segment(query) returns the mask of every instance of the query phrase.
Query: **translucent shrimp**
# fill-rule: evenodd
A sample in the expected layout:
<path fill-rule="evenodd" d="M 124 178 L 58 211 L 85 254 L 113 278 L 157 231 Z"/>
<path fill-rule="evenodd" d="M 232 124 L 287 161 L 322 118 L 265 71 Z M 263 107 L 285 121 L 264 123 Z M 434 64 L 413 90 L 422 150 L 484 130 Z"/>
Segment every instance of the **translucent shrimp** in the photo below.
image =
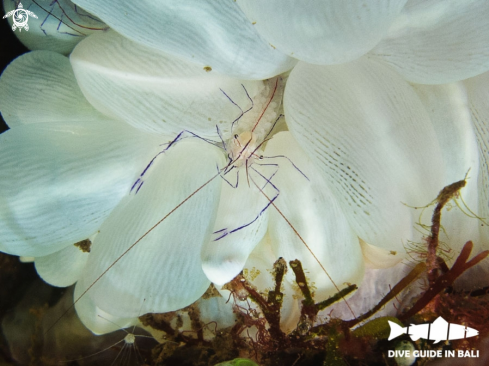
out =
<path fill-rule="evenodd" d="M 220 177 L 227 183 L 222 185 L 233 189 L 252 188 L 253 194 L 259 195 L 263 198 L 259 206 L 253 206 L 251 211 L 255 213 L 240 222 L 231 222 L 232 226 L 226 223 L 216 222 L 213 243 L 219 242 L 230 235 L 239 232 L 244 233 L 244 229 L 258 223 L 262 218 L 264 213 L 272 206 L 280 213 L 274 202 L 279 196 L 280 190 L 272 181 L 280 166 L 277 162 L 265 163 L 266 159 L 281 159 L 292 166 L 301 178 L 307 180 L 307 176 L 289 159 L 285 155 L 263 156 L 263 148 L 272 135 L 283 116 L 279 112 L 283 87 L 281 79 L 278 77 L 267 82 L 266 86 L 260 94 L 251 98 L 243 86 L 243 91 L 247 94 L 250 104 L 246 110 L 239 106 L 223 91 L 223 95 L 241 111 L 238 116 L 231 124 L 231 137 L 225 137 L 216 125 L 216 131 L 220 141 L 215 141 L 203 138 L 190 131 L 185 130 L 180 133 L 171 141 L 151 160 L 131 187 L 131 194 L 138 195 L 144 188 L 144 183 L 148 176 L 148 172 L 155 167 L 153 163 L 183 139 L 192 138 L 197 138 L 222 149 L 226 155 L 228 160 L 227 164 L 221 168 L 217 167 L 217 172 L 176 206 L 142 235 L 111 263 L 75 300 L 72 307 L 110 270 L 151 232 L 190 199 L 216 178 Z M 339 292 L 340 290 L 319 260 L 287 218 L 281 214 L 284 219 L 315 259 Z M 207 269 L 204 262 L 203 267 L 207 276 L 212 282 L 219 283 Z M 232 273 L 237 274 L 244 264 L 243 260 L 234 267 Z M 264 235 L 267 226 L 262 224 L 262 229 L 254 231 L 257 236 Z M 240 184 L 243 180 L 244 173 L 247 185 Z M 273 193 L 267 195 L 264 188 Z M 256 243 L 261 239 L 257 238 Z"/>

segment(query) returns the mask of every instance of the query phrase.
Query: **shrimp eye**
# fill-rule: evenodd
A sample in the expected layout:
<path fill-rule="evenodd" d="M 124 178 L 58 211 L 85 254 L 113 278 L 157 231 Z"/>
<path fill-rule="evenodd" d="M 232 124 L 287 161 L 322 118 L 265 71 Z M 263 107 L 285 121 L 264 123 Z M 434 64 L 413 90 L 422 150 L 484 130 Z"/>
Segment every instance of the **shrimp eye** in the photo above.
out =
<path fill-rule="evenodd" d="M 260 155 L 259 158 L 261 160 L 265 157 L 262 155 Z"/>
<path fill-rule="evenodd" d="M 238 139 L 239 135 L 238 137 L 238 134 L 235 134 L 234 137 L 236 139 Z"/>

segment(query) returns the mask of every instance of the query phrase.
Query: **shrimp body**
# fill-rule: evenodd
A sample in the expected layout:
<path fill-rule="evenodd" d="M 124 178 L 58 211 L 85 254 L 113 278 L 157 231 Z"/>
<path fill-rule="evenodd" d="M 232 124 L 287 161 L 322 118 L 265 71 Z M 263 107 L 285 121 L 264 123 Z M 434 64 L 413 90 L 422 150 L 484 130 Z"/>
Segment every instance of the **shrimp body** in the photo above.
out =
<path fill-rule="evenodd" d="M 240 134 L 235 136 L 229 148 L 228 153 L 229 159 L 232 161 L 235 168 L 241 168 L 244 164 L 250 166 L 253 162 L 256 157 L 260 157 L 255 153 L 259 147 L 257 144 L 257 135 L 250 131 L 245 131 Z"/>
<path fill-rule="evenodd" d="M 279 77 L 268 81 L 266 87 L 257 95 L 252 99 L 250 98 L 252 105 L 246 112 L 242 112 L 240 116 L 233 122 L 232 131 L 235 135 L 227 141 L 224 147 L 229 159 L 229 166 L 238 169 L 244 166 L 248 168 L 252 165 L 255 160 L 260 158 L 262 150 L 262 146 L 271 134 L 277 121 L 278 113 L 282 96 L 282 86 Z"/>

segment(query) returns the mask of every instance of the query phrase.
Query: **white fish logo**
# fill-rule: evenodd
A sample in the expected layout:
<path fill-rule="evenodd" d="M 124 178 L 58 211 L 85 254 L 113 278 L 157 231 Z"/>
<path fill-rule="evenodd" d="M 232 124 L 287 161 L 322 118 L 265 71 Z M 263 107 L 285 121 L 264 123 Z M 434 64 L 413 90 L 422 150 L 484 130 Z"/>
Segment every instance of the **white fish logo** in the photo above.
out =
<path fill-rule="evenodd" d="M 434 345 L 435 344 L 443 340 L 447 340 L 462 339 L 476 336 L 479 334 L 477 330 L 472 328 L 457 324 L 449 323 L 440 316 L 433 323 L 429 323 L 416 325 L 411 324 L 410 326 L 404 328 L 393 322 L 389 321 L 388 320 L 391 330 L 388 340 L 395 338 L 403 334 L 409 334 L 412 340 L 416 341 L 421 338 L 425 339 L 434 340 Z"/>

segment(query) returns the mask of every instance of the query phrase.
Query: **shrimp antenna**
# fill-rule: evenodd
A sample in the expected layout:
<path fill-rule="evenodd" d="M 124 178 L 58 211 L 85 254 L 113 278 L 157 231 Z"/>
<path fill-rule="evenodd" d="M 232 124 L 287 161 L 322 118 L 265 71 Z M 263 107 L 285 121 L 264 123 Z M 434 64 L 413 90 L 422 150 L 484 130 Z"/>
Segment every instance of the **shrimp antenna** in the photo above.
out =
<path fill-rule="evenodd" d="M 252 178 L 252 181 L 260 192 L 261 192 L 270 203 L 273 206 L 286 222 L 291 229 L 292 229 L 299 239 L 305 246 L 314 258 L 329 279 L 337 291 L 337 292 L 341 294 L 341 297 L 350 311 L 354 318 L 357 318 L 353 310 L 337 285 L 334 281 L 331 276 L 308 245 L 297 230 L 276 205 L 267 195 L 256 183 Z"/>
<path fill-rule="evenodd" d="M 109 27 L 101 28 L 89 27 L 79 24 L 69 17 L 57 0 L 55 0 L 55 1 L 50 4 L 52 4 L 56 3 L 66 18 L 78 27 L 90 30 L 105 30 Z M 69 28 L 78 33 L 81 35 L 86 36 L 84 33 L 65 23 L 62 19 L 55 15 L 49 10 L 45 8 L 36 1 L 32 0 L 34 4 L 35 4 L 44 11 L 53 17 L 58 20 Z M 90 17 L 90 18 L 95 20 L 94 18 Z"/>
<path fill-rule="evenodd" d="M 231 97 L 229 97 L 229 95 L 220 88 L 220 91 L 226 96 L 228 100 L 238 108 L 239 108 L 240 112 L 241 112 L 239 116 L 232 122 L 231 127 L 231 131 L 233 131 L 234 125 L 239 119 L 241 119 L 245 112 L 243 110 L 237 103 L 233 101 Z"/>
<path fill-rule="evenodd" d="M 277 90 L 279 78 L 276 78 L 276 80 L 274 88 L 271 96 L 267 104 L 260 115 L 251 132 L 254 132 L 264 114 L 265 113 L 274 97 Z"/>
<path fill-rule="evenodd" d="M 250 109 L 249 107 L 246 111 L 242 112 L 245 114 L 251 110 L 253 109 L 254 105 L 253 99 L 250 96 L 246 88 L 242 83 L 241 85 L 243 88 L 248 98 L 251 103 Z"/>
<path fill-rule="evenodd" d="M 220 171 L 211 178 L 199 187 L 176 206 L 161 219 L 149 229 L 117 258 L 113 263 L 93 281 L 82 294 L 78 296 L 75 300 L 57 319 L 46 331 L 45 334 L 46 334 L 64 317 L 91 288 L 119 261 L 134 247 L 143 239 L 153 230 L 184 204 L 191 198 L 206 186 L 213 181 L 216 177 L 220 176 Z"/>
<path fill-rule="evenodd" d="M 241 84 L 241 85 L 244 90 L 246 95 L 251 103 L 251 105 L 247 110 L 243 111 L 243 110 L 237 103 L 233 101 L 231 97 L 227 94 L 220 88 L 220 90 L 227 98 L 227 99 L 239 109 L 241 113 L 240 114 L 231 124 L 231 133 L 234 129 L 234 127 L 235 123 L 239 121 L 242 117 L 242 116 L 254 108 L 254 103 L 247 90 L 243 84 Z"/>

